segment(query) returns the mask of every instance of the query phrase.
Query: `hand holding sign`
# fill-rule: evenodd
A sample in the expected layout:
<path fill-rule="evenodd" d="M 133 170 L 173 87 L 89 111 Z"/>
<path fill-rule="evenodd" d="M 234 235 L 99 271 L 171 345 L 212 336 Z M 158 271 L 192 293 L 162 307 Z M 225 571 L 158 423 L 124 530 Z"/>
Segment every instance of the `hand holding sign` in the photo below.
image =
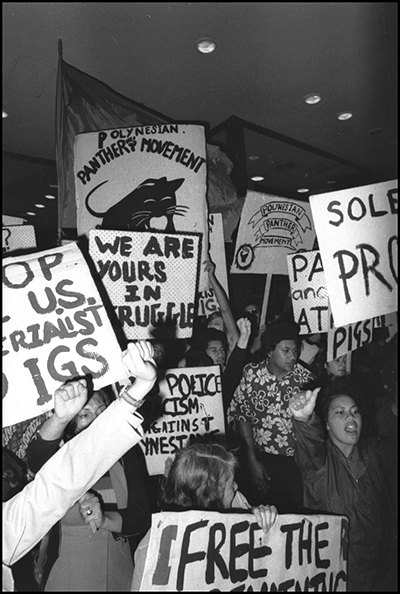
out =
<path fill-rule="evenodd" d="M 313 412 L 315 408 L 317 396 L 321 388 L 319 387 L 314 390 L 308 390 L 304 392 L 299 392 L 293 395 L 289 400 L 289 407 L 293 415 L 296 420 L 305 422 L 308 421 Z"/>
<path fill-rule="evenodd" d="M 252 508 L 252 512 L 256 519 L 258 524 L 266 535 L 270 529 L 275 522 L 278 514 L 277 510 L 275 506 L 263 505 Z"/>

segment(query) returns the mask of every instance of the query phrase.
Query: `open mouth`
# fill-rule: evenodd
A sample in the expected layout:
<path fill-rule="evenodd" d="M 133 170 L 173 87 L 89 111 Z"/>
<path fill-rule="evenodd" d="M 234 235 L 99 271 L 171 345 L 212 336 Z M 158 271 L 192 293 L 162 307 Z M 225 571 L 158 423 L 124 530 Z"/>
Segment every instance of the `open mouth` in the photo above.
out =
<path fill-rule="evenodd" d="M 353 434 L 358 432 L 358 427 L 356 423 L 350 423 L 345 427 L 345 431 L 351 434 Z"/>

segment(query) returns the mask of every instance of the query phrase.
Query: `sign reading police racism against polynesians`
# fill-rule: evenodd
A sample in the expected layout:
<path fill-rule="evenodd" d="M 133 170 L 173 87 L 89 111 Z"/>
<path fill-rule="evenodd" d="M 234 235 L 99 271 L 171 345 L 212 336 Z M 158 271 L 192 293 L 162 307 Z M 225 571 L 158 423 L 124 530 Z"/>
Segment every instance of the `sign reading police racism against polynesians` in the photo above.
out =
<path fill-rule="evenodd" d="M 298 201 L 250 191 L 247 193 L 240 221 L 233 262 L 231 268 L 231 273 L 288 274 L 286 256 L 299 250 L 311 250 L 315 237 L 309 204 Z"/>
<path fill-rule="evenodd" d="M 173 458 L 176 452 L 201 436 L 221 436 L 225 431 L 220 370 L 219 366 L 202 367 L 169 369 L 159 384 L 159 392 L 162 400 L 161 404 L 162 408 L 161 415 L 149 428 L 140 444 L 144 452 L 149 475 L 163 474 L 167 458 Z"/>
<path fill-rule="evenodd" d="M 397 307 L 398 264 L 397 257 L 398 234 L 397 229 L 398 195 L 397 180 L 390 181 L 309 197 L 325 274 L 328 292 L 334 320 L 337 327 L 396 311 Z"/>
<path fill-rule="evenodd" d="M 344 516 L 318 515 L 279 515 L 266 535 L 257 524 L 253 514 L 246 513 L 240 514 L 197 511 L 181 512 L 164 512 L 153 514 L 149 545 L 144 571 L 139 591 L 167 591 L 171 592 L 206 591 L 296 591 L 301 592 L 314 591 L 327 592 L 346 591 L 347 569 L 348 520 Z"/>
<path fill-rule="evenodd" d="M 152 338 L 154 329 L 158 329 L 158 338 L 186 338 L 192 335 L 196 294 L 200 264 L 201 239 L 200 234 L 173 234 L 150 232 L 131 232 L 100 230 L 90 230 L 89 235 L 89 252 L 112 304 L 115 309 L 125 335 L 129 339 L 141 339 Z"/>
<path fill-rule="evenodd" d="M 206 147 L 204 126 L 188 124 L 161 124 L 108 130 L 80 134 L 76 136 L 74 150 L 74 169 L 77 205 L 77 226 L 79 235 L 86 234 L 97 226 L 103 229 L 134 231 L 194 232 L 203 234 L 202 260 L 206 259 L 208 248 L 206 185 Z M 207 288 L 207 275 L 201 271 L 199 291 Z"/>
<path fill-rule="evenodd" d="M 90 374 L 93 379 L 94 388 L 98 389 L 127 376 L 127 371 L 121 360 L 121 350 L 88 267 L 79 248 L 74 243 L 69 245 L 25 256 L 4 258 L 2 267 L 3 303 L 3 426 L 9 426 L 37 416 L 53 408 L 53 392 L 64 382 L 74 377 Z"/>
<path fill-rule="evenodd" d="M 318 250 L 303 252 L 287 256 L 287 262 L 291 292 L 291 297 L 295 321 L 300 325 L 300 334 L 309 334 L 314 333 L 327 332 L 329 327 L 329 314 L 328 316 L 329 303 L 321 257 Z"/>

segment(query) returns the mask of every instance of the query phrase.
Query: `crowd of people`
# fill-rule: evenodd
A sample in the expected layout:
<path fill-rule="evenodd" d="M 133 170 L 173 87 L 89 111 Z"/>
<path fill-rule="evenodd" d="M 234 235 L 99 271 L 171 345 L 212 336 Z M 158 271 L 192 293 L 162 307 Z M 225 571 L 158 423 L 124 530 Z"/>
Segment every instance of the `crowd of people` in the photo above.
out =
<path fill-rule="evenodd" d="M 267 533 L 278 514 L 329 513 L 346 515 L 349 520 L 348 591 L 397 591 L 397 335 L 382 342 L 379 331 L 369 346 L 353 357 L 351 352 L 328 361 L 325 334 L 302 336 L 299 327 L 287 312 L 275 321 L 261 319 L 261 307 L 250 302 L 235 316 L 228 297 L 215 276 L 215 267 L 209 260 L 204 265 L 220 308 L 210 316 L 196 319 L 191 340 L 155 340 L 129 343 L 122 359 L 136 381 L 116 398 L 111 389 L 94 390 L 86 379 L 72 378 L 55 392 L 53 413 L 37 430 L 28 447 L 27 460 L 34 479 L 27 483 L 27 469 L 21 460 L 3 448 L 3 500 L 4 504 L 3 591 L 138 591 L 148 550 L 152 512 L 196 509 L 218 511 L 241 510 L 253 513 L 260 527 Z M 205 439 L 180 449 L 162 477 L 149 477 L 139 442 L 150 419 L 156 416 L 148 395 L 157 391 L 157 369 L 210 366 L 220 366 L 226 431 L 224 444 Z M 148 402 L 137 410 L 147 396 Z"/>

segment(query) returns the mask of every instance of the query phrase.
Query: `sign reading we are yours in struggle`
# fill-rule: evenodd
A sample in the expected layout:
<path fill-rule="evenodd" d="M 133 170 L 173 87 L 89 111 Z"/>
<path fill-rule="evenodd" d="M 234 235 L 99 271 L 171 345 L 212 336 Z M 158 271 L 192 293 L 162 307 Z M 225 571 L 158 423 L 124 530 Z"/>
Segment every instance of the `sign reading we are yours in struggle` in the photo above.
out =
<path fill-rule="evenodd" d="M 74 243 L 62 247 L 24 256 L 4 258 L 2 267 L 3 303 L 3 428 L 35 417 L 53 408 L 53 393 L 60 385 L 70 378 L 89 374 L 93 377 L 94 390 L 127 377 L 127 370 L 121 360 L 121 350 L 88 266 L 79 248 Z"/>
<path fill-rule="evenodd" d="M 154 338 L 152 333 L 156 328 L 158 338 L 186 338 L 192 335 L 195 301 L 200 264 L 201 234 L 171 234 L 151 232 L 131 232 L 100 230 L 91 230 L 89 234 L 89 251 L 127 339 L 143 339 Z"/>

